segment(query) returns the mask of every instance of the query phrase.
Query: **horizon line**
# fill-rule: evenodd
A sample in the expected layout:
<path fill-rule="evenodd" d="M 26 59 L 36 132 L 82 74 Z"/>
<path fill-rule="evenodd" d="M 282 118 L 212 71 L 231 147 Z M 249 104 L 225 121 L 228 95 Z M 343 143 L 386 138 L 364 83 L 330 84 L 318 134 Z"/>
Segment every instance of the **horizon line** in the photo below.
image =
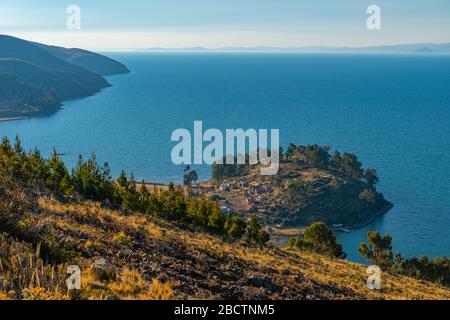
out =
<path fill-rule="evenodd" d="M 428 42 L 406 43 L 378 45 L 362 46 L 340 46 L 318 45 L 296 46 L 267 46 L 263 45 L 255 46 L 228 46 L 218 47 L 196 46 L 165 47 L 161 46 L 141 48 L 100 49 L 96 51 L 103 52 L 163 52 L 168 51 L 191 52 L 271 52 L 326 53 L 347 53 L 349 52 L 360 53 L 441 53 L 450 54 L 450 41 L 448 42 Z M 430 47 L 437 48 L 444 47 L 445 51 L 432 51 Z M 421 49 L 428 49 L 431 51 L 418 51 Z"/>

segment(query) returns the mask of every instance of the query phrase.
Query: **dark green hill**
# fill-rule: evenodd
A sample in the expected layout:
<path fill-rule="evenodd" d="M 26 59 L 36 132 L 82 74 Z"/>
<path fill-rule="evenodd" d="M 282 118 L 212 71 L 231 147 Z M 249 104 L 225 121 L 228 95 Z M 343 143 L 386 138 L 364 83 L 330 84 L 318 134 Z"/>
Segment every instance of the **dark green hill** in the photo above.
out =
<path fill-rule="evenodd" d="M 34 83 L 21 80 L 14 76 L 2 74 L 0 74 L 0 114 L 4 113 L 14 117 L 21 117 L 26 116 L 31 113 L 36 112 L 39 106 L 45 105 L 48 112 L 56 110 L 59 106 L 60 102 L 54 91 L 45 86 Z"/>

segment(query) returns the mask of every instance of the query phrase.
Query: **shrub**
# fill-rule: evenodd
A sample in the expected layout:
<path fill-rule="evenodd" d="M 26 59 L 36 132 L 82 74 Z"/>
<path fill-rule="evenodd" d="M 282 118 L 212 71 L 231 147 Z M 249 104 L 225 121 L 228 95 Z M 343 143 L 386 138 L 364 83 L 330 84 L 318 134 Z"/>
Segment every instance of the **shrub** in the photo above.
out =
<path fill-rule="evenodd" d="M 235 216 L 230 216 L 226 218 L 225 226 L 224 227 L 225 233 L 229 236 L 233 238 L 239 239 L 245 234 L 246 226 L 245 222 L 242 218 Z"/>
<path fill-rule="evenodd" d="M 368 232 L 368 243 L 361 243 L 359 247 L 359 251 L 362 256 L 368 260 L 371 264 L 379 266 L 383 270 L 391 270 L 394 263 L 393 258 L 394 258 L 392 250 L 392 236 L 388 235 L 381 236 L 378 232 Z"/>
<path fill-rule="evenodd" d="M 75 190 L 85 198 L 97 201 L 103 201 L 107 199 L 112 199 L 112 184 L 111 175 L 108 163 L 105 163 L 101 166 L 97 163 L 95 154 L 92 154 L 91 158 L 86 161 L 84 161 L 82 156 L 80 155 L 77 163 L 75 167 L 72 171 L 72 178 Z"/>
<path fill-rule="evenodd" d="M 342 250 L 342 244 L 337 243 L 335 233 L 327 227 L 323 222 L 317 222 L 312 224 L 306 228 L 302 237 L 298 238 L 294 238 L 290 239 L 289 243 L 291 247 L 293 247 L 304 250 L 309 250 L 317 253 L 326 255 L 332 257 L 341 258 L 345 258 L 346 254 Z"/>
<path fill-rule="evenodd" d="M 251 242 L 258 244 L 264 244 L 270 240 L 270 235 L 265 231 L 261 229 L 261 226 L 258 221 L 256 215 L 252 215 L 252 216 L 248 223 L 247 224 L 247 232 L 248 240 Z"/>

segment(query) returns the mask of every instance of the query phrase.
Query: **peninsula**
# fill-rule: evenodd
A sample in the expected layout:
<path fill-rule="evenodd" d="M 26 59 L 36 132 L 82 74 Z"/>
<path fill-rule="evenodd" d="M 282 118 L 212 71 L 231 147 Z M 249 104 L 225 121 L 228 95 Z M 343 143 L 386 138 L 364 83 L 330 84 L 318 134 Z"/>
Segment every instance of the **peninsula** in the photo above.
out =
<path fill-rule="evenodd" d="M 116 61 L 101 55 L 80 49 L 69 49 L 32 42 L 5 35 L 0 35 L 0 119 L 3 120 L 23 118 L 55 112 L 61 105 L 62 101 L 90 96 L 111 85 L 102 76 L 129 72 L 126 66 Z"/>
<path fill-rule="evenodd" d="M 215 164 L 212 169 L 212 180 L 205 185 L 206 194 L 212 199 L 220 202 L 223 209 L 249 216 L 256 213 L 263 223 L 273 227 L 288 228 L 300 228 L 319 221 L 343 230 L 361 227 L 368 224 L 376 217 L 385 213 L 391 209 L 393 204 L 386 200 L 382 194 L 375 189 L 379 178 L 375 169 L 363 169 L 362 164 L 354 154 L 335 152 L 331 155 L 329 147 L 316 145 L 300 146 L 290 144 L 286 152 L 281 154 L 280 170 L 276 176 L 260 176 L 260 165 L 251 166 L 245 165 Z"/>

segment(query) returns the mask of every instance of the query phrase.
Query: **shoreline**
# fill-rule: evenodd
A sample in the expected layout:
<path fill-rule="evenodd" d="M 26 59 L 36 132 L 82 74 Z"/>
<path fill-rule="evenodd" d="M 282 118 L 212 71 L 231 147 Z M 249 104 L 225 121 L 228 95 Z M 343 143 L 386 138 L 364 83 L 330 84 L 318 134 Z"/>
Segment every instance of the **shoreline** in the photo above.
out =
<path fill-rule="evenodd" d="M 17 121 L 35 118 L 38 118 L 50 116 L 54 114 L 63 109 L 64 102 L 62 102 L 57 106 L 51 108 L 47 110 L 41 110 L 30 112 L 25 115 L 6 115 L 0 116 L 0 122 L 4 122 Z"/>
<path fill-rule="evenodd" d="M 285 241 L 280 241 L 280 239 L 288 239 L 292 237 L 296 236 L 302 233 L 307 226 L 300 226 L 296 228 L 285 228 L 287 229 L 274 228 L 273 236 L 275 236 L 276 241 L 272 242 L 273 244 L 278 246 L 281 245 L 286 245 Z M 394 206 L 390 201 L 387 206 L 375 212 L 371 218 L 365 222 L 358 224 L 354 224 L 350 226 L 345 226 L 345 229 L 351 230 L 355 230 L 363 228 L 371 224 L 378 218 L 389 212 Z M 340 230 L 333 230 L 335 233 L 340 232 L 345 232 Z"/>
<path fill-rule="evenodd" d="M 378 218 L 388 213 L 394 206 L 394 204 L 388 201 L 387 207 L 377 210 L 371 218 L 366 222 L 361 223 L 352 225 L 350 226 L 346 226 L 346 229 L 353 230 L 360 229 L 365 227 L 371 224 Z"/>
<path fill-rule="evenodd" d="M 107 85 L 94 92 L 90 94 L 77 97 L 68 98 L 68 99 L 61 100 L 57 106 L 51 107 L 47 110 L 42 110 L 31 112 L 27 116 L 19 115 L 8 115 L 8 112 L 4 112 L 7 114 L 0 115 L 0 122 L 6 122 L 17 121 L 35 118 L 45 117 L 53 115 L 59 111 L 63 110 L 66 103 L 91 97 L 93 97 L 103 92 L 107 89 L 114 86 L 107 81 Z M 126 72 L 113 74 L 109 75 L 100 75 L 106 79 L 106 78 L 111 76 L 115 76 L 124 75 L 130 73 L 130 71 Z M 14 114 L 13 112 L 10 113 Z"/>
<path fill-rule="evenodd" d="M 22 117 L 6 117 L 0 118 L 0 122 L 4 122 L 17 121 L 22 120 L 29 119 L 29 117 L 25 117 L 26 116 Z"/>

